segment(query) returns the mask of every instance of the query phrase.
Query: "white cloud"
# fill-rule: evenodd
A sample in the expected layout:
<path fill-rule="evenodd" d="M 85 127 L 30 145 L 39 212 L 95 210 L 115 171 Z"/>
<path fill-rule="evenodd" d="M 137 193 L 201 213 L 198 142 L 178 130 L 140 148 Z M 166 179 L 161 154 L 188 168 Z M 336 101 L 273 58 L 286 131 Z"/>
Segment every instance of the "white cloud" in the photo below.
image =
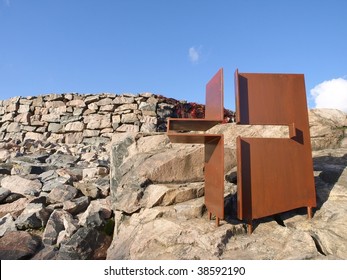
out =
<path fill-rule="evenodd" d="M 310 90 L 311 96 L 315 99 L 316 108 L 333 108 L 338 109 L 347 113 L 347 80 L 343 78 L 339 78 L 325 81 L 317 85 L 312 89 Z"/>
<path fill-rule="evenodd" d="M 200 55 L 200 50 L 201 48 L 192 47 L 190 48 L 189 49 L 189 55 L 188 53 L 189 58 L 192 63 L 197 63 L 199 61 Z"/>

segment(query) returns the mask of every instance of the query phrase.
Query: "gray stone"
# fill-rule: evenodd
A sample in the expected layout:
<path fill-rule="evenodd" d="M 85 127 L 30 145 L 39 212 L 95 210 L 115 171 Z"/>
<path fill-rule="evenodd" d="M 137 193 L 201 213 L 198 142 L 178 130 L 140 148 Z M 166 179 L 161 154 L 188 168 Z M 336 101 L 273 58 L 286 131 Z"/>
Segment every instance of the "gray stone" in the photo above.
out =
<path fill-rule="evenodd" d="M 78 227 L 77 221 L 73 218 L 71 214 L 63 210 L 54 210 L 50 216 L 47 222 L 42 238 L 42 242 L 46 245 L 57 245 L 59 246 L 61 242 L 68 241 L 68 237 L 69 238 L 77 231 Z"/>
<path fill-rule="evenodd" d="M 91 104 L 89 103 L 97 102 L 99 100 L 100 96 L 98 95 L 92 95 L 87 97 L 86 97 L 84 101 L 85 101 L 86 104 Z"/>
<path fill-rule="evenodd" d="M 0 237 L 5 236 L 3 235 L 7 233 L 5 232 L 16 231 L 17 231 L 17 229 L 13 218 L 11 214 L 6 214 L 6 215 L 0 218 Z"/>
<path fill-rule="evenodd" d="M 6 196 L 7 198 L 9 194 L 10 196 L 11 191 L 5 188 L 1 187 L 0 188 L 0 202 L 1 202 L 6 199 Z"/>
<path fill-rule="evenodd" d="M 63 202 L 63 210 L 64 210 L 74 215 L 78 214 L 86 210 L 89 205 L 90 201 L 89 197 L 85 196 L 81 196 L 83 197 L 76 198 Z"/>
<path fill-rule="evenodd" d="M 38 194 L 41 190 L 42 186 L 41 182 L 38 180 L 29 180 L 21 177 L 17 175 L 12 175 L 14 176 L 8 176 L 3 179 L 2 178 L 1 185 L 2 187 L 7 189 L 14 193 L 17 193 L 25 195 L 34 195 Z"/>
<path fill-rule="evenodd" d="M 60 121 L 60 114 L 56 113 L 53 113 L 53 112 L 49 114 L 45 114 L 41 116 L 41 121 L 46 122 L 54 122 L 59 123 Z"/>
<path fill-rule="evenodd" d="M 122 125 L 116 129 L 116 131 L 121 132 L 138 132 L 140 130 L 138 125 L 122 124 L 124 125 Z"/>
<path fill-rule="evenodd" d="M 96 101 L 96 105 L 101 106 L 109 105 L 113 103 L 113 99 L 109 98 L 102 98 L 104 99 L 100 99 L 97 103 Z"/>
<path fill-rule="evenodd" d="M 71 122 L 76 122 L 81 120 L 82 118 L 81 116 L 71 115 L 65 115 L 67 116 L 62 116 L 60 120 L 60 124 L 64 125 Z"/>
<path fill-rule="evenodd" d="M 113 104 L 108 104 L 110 105 L 106 105 L 100 106 L 99 111 L 102 112 L 113 112 L 115 107 L 115 105 Z"/>
<path fill-rule="evenodd" d="M 42 189 L 42 191 L 46 192 L 50 192 L 51 191 L 55 188 L 57 187 L 61 187 L 66 184 L 70 182 L 70 179 L 62 177 L 57 177 L 57 178 L 44 182 Z"/>
<path fill-rule="evenodd" d="M 30 259 L 36 252 L 40 248 L 41 242 L 39 238 L 25 231 L 18 231 L 16 232 L 7 232 L 0 240 L 0 260 L 11 260 Z"/>
<path fill-rule="evenodd" d="M 47 158 L 45 162 L 53 166 L 60 167 L 70 167 L 75 165 L 75 164 L 79 159 L 79 157 L 71 155 L 58 153 L 56 153 Z"/>
<path fill-rule="evenodd" d="M 41 134 L 42 133 L 31 132 L 27 132 L 25 135 L 24 141 L 25 140 L 31 139 L 37 141 L 42 141 L 46 140 L 46 139 L 45 135 Z"/>
<path fill-rule="evenodd" d="M 134 103 L 134 97 L 116 96 L 118 97 L 115 97 L 113 101 L 115 105 L 116 104 L 129 104 Z"/>
<path fill-rule="evenodd" d="M 65 201 L 73 199 L 77 194 L 77 189 L 69 185 L 60 185 L 51 190 L 48 196 L 48 201 L 51 203 L 62 203 Z"/>
<path fill-rule="evenodd" d="M 133 123 L 139 120 L 136 114 L 132 113 L 128 113 L 130 114 L 123 114 L 121 120 L 122 123 Z"/>
<path fill-rule="evenodd" d="M 79 221 L 79 225 L 86 227 L 99 227 L 103 225 L 104 225 L 105 221 L 106 220 L 110 218 L 112 214 L 111 205 L 110 199 L 106 198 L 107 199 L 100 199 L 91 201 L 86 211 L 80 216 Z"/>
<path fill-rule="evenodd" d="M 137 104 L 133 104 L 133 103 L 131 104 L 124 104 L 117 107 L 114 111 L 116 113 L 120 113 L 120 112 L 129 110 L 132 111 L 138 109 L 138 105 Z"/>
<path fill-rule="evenodd" d="M 84 127 L 84 124 L 81 122 L 70 122 L 65 125 L 65 131 L 71 131 L 78 132 L 83 131 Z"/>
<path fill-rule="evenodd" d="M 90 114 L 92 115 L 85 116 L 84 119 L 84 123 L 87 124 L 87 129 L 100 129 L 108 127 L 111 127 L 111 119 L 110 115 L 98 115 Z"/>
<path fill-rule="evenodd" d="M 83 137 L 96 137 L 100 135 L 100 130 L 84 130 L 83 133 Z"/>
<path fill-rule="evenodd" d="M 42 204 L 36 203 L 29 203 L 24 210 L 16 220 L 15 223 L 17 228 L 21 230 L 28 229 L 36 229 L 41 228 L 45 226 L 50 215 L 50 213 Z"/>
<path fill-rule="evenodd" d="M 75 107 L 79 107 L 82 108 L 86 106 L 85 102 L 83 100 L 77 99 L 73 99 L 75 100 L 72 100 L 68 102 L 67 101 L 67 106 Z"/>
<path fill-rule="evenodd" d="M 39 177 L 42 183 L 44 183 L 51 180 L 58 178 L 58 175 L 56 171 L 54 170 L 48 170 L 48 171 L 41 173 Z"/>
<path fill-rule="evenodd" d="M 51 132 L 56 133 L 60 133 L 64 132 L 64 128 L 62 124 L 56 123 L 50 123 L 48 126 L 48 131 Z"/>
<path fill-rule="evenodd" d="M 65 136 L 65 143 L 68 144 L 77 144 L 82 143 L 83 139 L 83 132 L 76 132 L 74 133 L 66 133 Z"/>
<path fill-rule="evenodd" d="M 97 230 L 93 228 L 89 228 L 81 227 L 74 233 L 69 241 L 61 245 L 59 252 L 58 259 L 67 260 L 77 260 L 92 259 L 93 251 L 99 246 L 100 234 Z"/>

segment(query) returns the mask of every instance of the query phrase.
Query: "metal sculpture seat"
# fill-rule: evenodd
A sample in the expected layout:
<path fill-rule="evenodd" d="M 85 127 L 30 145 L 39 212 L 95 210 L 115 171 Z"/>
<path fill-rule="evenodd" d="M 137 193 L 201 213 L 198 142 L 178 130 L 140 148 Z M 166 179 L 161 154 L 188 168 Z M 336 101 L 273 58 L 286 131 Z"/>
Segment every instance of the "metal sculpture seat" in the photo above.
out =
<path fill-rule="evenodd" d="M 307 207 L 308 217 L 312 217 L 312 207 L 316 207 L 316 199 L 310 138 L 304 76 L 300 74 L 266 74 L 240 73 L 236 70 L 235 74 L 236 114 L 236 124 L 267 125 L 289 125 L 289 138 L 251 138 L 237 137 L 237 158 L 238 170 L 237 175 L 238 189 L 237 194 L 238 218 L 247 221 L 250 233 L 252 229 L 252 220 L 302 207 Z"/>
<path fill-rule="evenodd" d="M 222 134 L 196 133 L 192 132 L 186 133 L 188 131 L 205 131 L 211 128 L 217 124 L 223 122 L 224 116 L 223 69 L 220 69 L 206 86 L 206 94 L 205 119 L 173 118 L 168 118 L 168 125 L 167 134 L 172 143 L 193 143 L 204 144 L 205 150 L 205 162 L 204 166 L 205 186 L 205 203 L 210 219 L 213 213 L 216 217 L 216 222 L 219 226 L 219 220 L 224 218 L 224 139 Z"/>

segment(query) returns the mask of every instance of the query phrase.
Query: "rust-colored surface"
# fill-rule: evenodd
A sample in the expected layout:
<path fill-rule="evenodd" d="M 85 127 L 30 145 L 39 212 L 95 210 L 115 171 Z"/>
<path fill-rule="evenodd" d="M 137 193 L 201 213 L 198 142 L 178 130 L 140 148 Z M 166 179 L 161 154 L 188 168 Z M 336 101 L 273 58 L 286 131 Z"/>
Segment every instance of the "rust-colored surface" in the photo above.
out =
<path fill-rule="evenodd" d="M 209 82 L 206 87 L 206 94 L 205 119 L 177 119 L 169 118 L 167 135 L 173 143 L 193 143 L 204 144 L 205 150 L 205 203 L 210 218 L 211 213 L 215 215 L 217 226 L 219 223 L 219 219 L 224 219 L 224 137 L 220 134 L 196 133 L 183 133 L 189 131 L 205 131 L 217 124 L 223 122 L 224 114 L 223 70 L 221 68 L 214 77 Z"/>
<path fill-rule="evenodd" d="M 303 74 L 263 74 L 241 73 L 235 71 L 236 123 L 241 124 L 270 125 L 289 125 L 290 138 L 286 139 L 264 138 L 249 138 L 237 137 L 238 184 L 238 218 L 246 221 L 251 225 L 253 219 L 267 216 L 302 207 L 307 207 L 309 217 L 311 213 L 311 208 L 316 206 L 316 198 L 313 173 L 313 167 L 309 129 L 308 116 L 304 78 Z"/>

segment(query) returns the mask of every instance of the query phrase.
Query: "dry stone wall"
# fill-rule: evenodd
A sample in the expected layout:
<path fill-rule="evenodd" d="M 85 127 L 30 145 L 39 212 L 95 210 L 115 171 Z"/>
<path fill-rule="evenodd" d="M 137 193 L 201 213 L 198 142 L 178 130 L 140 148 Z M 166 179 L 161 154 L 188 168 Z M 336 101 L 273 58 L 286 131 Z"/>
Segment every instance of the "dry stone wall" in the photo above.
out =
<path fill-rule="evenodd" d="M 6 100 L 0 101 L 0 141 L 15 140 L 25 141 L 27 139 L 71 144 L 103 142 L 108 142 L 116 132 L 146 132 L 166 131 L 166 117 L 176 117 L 178 109 L 182 110 L 182 103 L 177 100 L 149 93 L 136 94 L 124 94 L 120 95 L 103 93 L 90 95 L 86 94 L 66 93 L 68 94 L 53 94 L 31 97 L 16 97 Z"/>

